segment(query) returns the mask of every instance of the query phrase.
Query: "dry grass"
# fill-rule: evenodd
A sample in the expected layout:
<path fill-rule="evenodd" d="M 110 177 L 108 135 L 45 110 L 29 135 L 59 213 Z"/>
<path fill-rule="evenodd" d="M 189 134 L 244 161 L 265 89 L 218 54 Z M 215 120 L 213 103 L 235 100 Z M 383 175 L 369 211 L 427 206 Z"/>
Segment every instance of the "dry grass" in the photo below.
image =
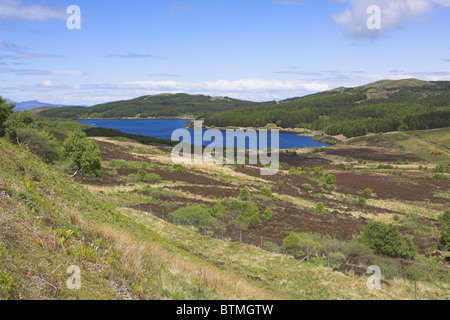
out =
<path fill-rule="evenodd" d="M 205 262 L 198 262 L 169 251 L 161 245 L 157 243 L 149 241 L 142 242 L 126 232 L 105 224 L 97 226 L 82 220 L 78 217 L 74 215 L 73 219 L 87 230 L 98 233 L 103 236 L 112 243 L 114 250 L 120 253 L 121 264 L 128 266 L 134 273 L 136 278 L 145 284 L 151 276 L 160 280 L 158 284 L 163 289 L 172 292 L 176 292 L 186 284 L 182 282 L 190 282 L 191 285 L 203 290 L 212 290 L 217 293 L 217 298 L 222 299 L 237 299 L 241 300 L 252 299 L 282 299 L 282 296 L 267 291 L 249 283 L 233 273 L 228 271 L 223 271 Z M 176 275 L 181 275 L 181 277 L 176 277 Z"/>

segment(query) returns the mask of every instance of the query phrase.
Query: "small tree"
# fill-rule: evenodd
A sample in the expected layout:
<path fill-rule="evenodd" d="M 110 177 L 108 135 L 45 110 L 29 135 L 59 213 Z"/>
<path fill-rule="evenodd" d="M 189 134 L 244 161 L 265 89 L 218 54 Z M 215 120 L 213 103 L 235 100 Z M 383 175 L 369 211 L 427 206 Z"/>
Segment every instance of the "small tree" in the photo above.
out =
<path fill-rule="evenodd" d="M 28 150 L 33 153 L 37 156 L 43 161 L 47 163 L 52 163 L 57 160 L 60 156 L 61 151 L 60 144 L 53 136 L 46 133 L 41 133 L 35 129 L 29 128 L 19 128 L 16 132 L 16 139 L 17 143 Z"/>
<path fill-rule="evenodd" d="M 5 123 L 7 120 L 13 113 L 15 106 L 14 104 L 8 104 L 5 100 L 0 97 L 0 137 L 3 137 L 5 134 Z"/>
<path fill-rule="evenodd" d="M 64 155 L 67 159 L 71 159 L 76 164 L 78 169 L 74 175 L 80 172 L 89 175 L 94 175 L 98 176 L 100 174 L 101 166 L 100 150 L 94 141 L 88 139 L 85 133 L 81 131 L 76 131 L 66 139 L 63 145 L 64 149 Z"/>
<path fill-rule="evenodd" d="M 18 144 L 17 137 L 17 132 L 19 129 L 30 128 L 39 129 L 35 122 L 35 116 L 26 110 L 21 112 L 11 114 L 8 118 L 4 123 L 4 129 L 7 137 L 11 143 Z"/>
<path fill-rule="evenodd" d="M 306 183 L 304 184 L 302 184 L 302 188 L 309 191 L 314 191 L 314 187 L 310 184 Z"/>
<path fill-rule="evenodd" d="M 402 250 L 402 256 L 408 259 L 414 259 L 416 256 L 418 252 L 418 250 L 416 246 L 411 238 L 408 238 L 403 245 Z"/>
<path fill-rule="evenodd" d="M 266 187 L 263 187 L 260 192 L 261 195 L 268 198 L 272 198 L 272 193 L 270 189 Z"/>
<path fill-rule="evenodd" d="M 213 215 L 218 218 L 223 218 L 225 215 L 226 211 L 226 207 L 222 205 L 220 200 L 218 200 L 213 208 Z"/>
<path fill-rule="evenodd" d="M 262 218 L 266 220 L 270 220 L 273 216 L 273 213 L 271 209 L 269 208 L 267 208 L 262 215 Z"/>
<path fill-rule="evenodd" d="M 324 169 L 321 167 L 314 167 L 313 169 L 314 173 L 315 173 L 319 175 L 323 175 L 324 173 Z"/>
<path fill-rule="evenodd" d="M 376 221 L 372 220 L 361 230 L 361 235 L 360 239 L 362 243 L 366 245 L 373 250 L 375 253 L 393 257 L 397 257 L 401 255 L 404 248 L 404 244 L 402 236 L 398 230 L 397 226 L 392 224 L 388 225 L 380 221 Z"/>
<path fill-rule="evenodd" d="M 372 196 L 372 189 L 368 188 L 367 187 L 364 191 L 364 195 L 369 196 L 369 197 Z"/>
<path fill-rule="evenodd" d="M 255 214 L 250 217 L 249 222 L 252 226 L 259 226 L 261 223 L 260 219 L 259 214 Z"/>
<path fill-rule="evenodd" d="M 328 174 L 326 177 L 326 182 L 328 185 L 332 185 L 336 183 L 336 177 L 332 174 Z"/>
<path fill-rule="evenodd" d="M 240 195 L 238 196 L 242 199 L 240 200 L 246 201 L 250 199 L 250 193 L 248 189 L 244 188 L 240 190 Z"/>
<path fill-rule="evenodd" d="M 294 249 L 298 247 L 299 247 L 301 240 L 300 236 L 297 233 L 291 232 L 288 237 L 286 237 L 283 241 L 286 248 L 287 249 Z"/>
<path fill-rule="evenodd" d="M 325 207 L 323 203 L 322 202 L 318 202 L 320 203 L 317 203 L 316 207 L 316 211 L 321 213 L 325 211 Z"/>
<path fill-rule="evenodd" d="M 367 205 L 367 202 L 365 198 L 359 198 L 358 203 L 359 206 L 364 207 Z"/>

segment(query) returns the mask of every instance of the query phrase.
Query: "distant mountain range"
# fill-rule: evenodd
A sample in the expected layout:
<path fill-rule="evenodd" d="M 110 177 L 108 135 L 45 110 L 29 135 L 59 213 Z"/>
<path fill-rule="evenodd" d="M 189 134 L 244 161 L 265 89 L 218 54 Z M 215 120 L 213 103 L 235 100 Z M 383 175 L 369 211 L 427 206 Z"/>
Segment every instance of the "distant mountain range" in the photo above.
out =
<path fill-rule="evenodd" d="M 34 109 L 46 107 L 50 107 L 54 108 L 59 107 L 71 107 L 73 106 L 65 105 L 61 105 L 63 104 L 57 105 L 49 103 L 41 102 L 37 100 L 26 101 L 20 102 L 16 102 L 10 99 L 6 98 L 7 103 L 15 103 L 16 105 L 15 111 L 33 110 Z"/>

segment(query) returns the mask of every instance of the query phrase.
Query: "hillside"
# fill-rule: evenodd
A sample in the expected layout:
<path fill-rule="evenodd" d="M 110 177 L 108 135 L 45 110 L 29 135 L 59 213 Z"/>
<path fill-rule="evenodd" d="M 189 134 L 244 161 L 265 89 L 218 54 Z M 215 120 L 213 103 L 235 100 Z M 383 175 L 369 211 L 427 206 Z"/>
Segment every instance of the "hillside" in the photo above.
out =
<path fill-rule="evenodd" d="M 340 88 L 299 98 L 288 99 L 277 103 L 266 103 L 250 107 L 242 108 L 237 111 L 226 111 L 208 115 L 205 120 L 205 125 L 220 127 L 232 126 L 253 127 L 263 127 L 270 123 L 274 123 L 283 128 L 303 128 L 317 130 L 322 130 L 331 135 L 343 134 L 348 137 L 365 135 L 368 131 L 375 133 L 402 130 L 420 130 L 446 127 L 450 126 L 450 82 L 426 82 L 414 79 L 394 81 L 385 80 L 354 88 Z"/>
<path fill-rule="evenodd" d="M 152 96 L 145 96 L 130 100 L 113 102 L 94 106 L 89 108 L 78 107 L 53 109 L 41 112 L 40 115 L 49 117 L 64 118 L 131 118 L 139 117 L 141 118 L 156 117 L 164 117 L 201 116 L 211 113 L 235 109 L 243 106 L 254 105 L 255 103 L 247 101 L 238 100 L 225 97 L 212 97 L 200 95 L 176 94 L 160 94 Z"/>
<path fill-rule="evenodd" d="M 419 165 L 432 168 L 432 164 L 412 154 L 405 153 L 401 146 L 379 137 L 355 138 L 323 150 L 306 150 L 281 155 L 281 172 L 275 177 L 260 177 L 258 168 L 253 166 L 184 166 L 181 171 L 174 168 L 170 156 L 171 148 L 158 144 L 144 145 L 127 138 L 117 137 L 113 138 L 94 138 L 101 151 L 103 168 L 100 177 L 78 176 L 74 179 L 61 172 L 58 164 L 46 165 L 29 152 L 0 138 L 0 299 L 33 299 L 413 299 L 415 285 L 406 278 L 407 271 L 412 266 L 424 268 L 429 276 L 418 283 L 419 299 L 448 299 L 449 283 L 445 253 L 435 251 L 440 225 L 437 217 L 445 210 L 448 199 L 448 180 L 434 180 L 429 169 L 417 169 Z M 377 255 L 357 241 L 360 230 L 371 219 L 396 224 L 404 237 L 411 237 L 420 251 L 414 261 Z M 384 280 L 382 290 L 374 291 L 367 289 L 365 270 L 371 263 L 381 266 Z M 305 246 L 289 252 L 286 238 L 296 231 L 312 249 L 311 261 L 296 265 L 306 252 Z M 259 225 L 237 223 L 244 207 L 261 212 L 270 208 L 273 216 L 261 219 Z M 47 126 L 63 141 L 74 127 L 84 126 L 73 121 L 49 120 Z M 75 292 L 66 288 L 67 268 L 71 265 L 80 266 L 82 273 L 82 288 Z M 207 215 L 214 211 L 212 224 L 207 227 L 187 219 L 190 207 Z M 368 186 L 374 191 L 363 208 L 357 201 Z M 135 180 L 143 171 L 149 176 L 161 178 L 152 182 Z M 331 190 L 324 179 L 327 174 L 335 175 L 336 183 Z M 240 192 L 244 187 L 251 191 L 248 200 L 243 201 Z M 318 202 L 324 203 L 324 211 L 316 211 Z M 426 140 L 433 140 L 441 135 L 426 135 Z M 216 211 L 219 199 L 225 211 Z M 328 268 L 326 252 L 332 257 Z M 398 163 L 390 170 L 389 163 Z M 319 166 L 325 172 L 317 174 Z M 282 253 L 283 242 L 287 251 Z"/>

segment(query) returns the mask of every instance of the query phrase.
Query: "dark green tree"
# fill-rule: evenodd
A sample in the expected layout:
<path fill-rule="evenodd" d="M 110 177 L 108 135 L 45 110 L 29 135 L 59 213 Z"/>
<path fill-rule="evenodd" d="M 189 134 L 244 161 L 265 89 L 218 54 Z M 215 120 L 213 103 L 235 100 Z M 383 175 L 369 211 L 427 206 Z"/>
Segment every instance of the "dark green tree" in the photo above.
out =
<path fill-rule="evenodd" d="M 392 257 L 399 257 L 402 253 L 404 246 L 404 242 L 402 236 L 395 225 L 391 224 L 388 225 L 380 221 L 376 221 L 372 220 L 361 230 L 361 235 L 360 239 L 362 243 L 366 245 L 373 250 L 375 253 Z"/>
<path fill-rule="evenodd" d="M 15 104 L 8 104 L 5 100 L 0 97 L 0 137 L 3 137 L 5 134 L 5 123 L 7 120 L 13 113 L 14 107 L 15 109 Z"/>
<path fill-rule="evenodd" d="M 94 141 L 87 138 L 86 134 L 81 131 L 76 131 L 66 139 L 63 145 L 64 149 L 63 150 L 65 158 L 70 159 L 77 165 L 78 170 L 74 175 L 78 173 L 82 173 L 88 175 L 94 175 L 98 176 L 101 171 L 101 164 L 100 151 L 98 147 Z"/>

